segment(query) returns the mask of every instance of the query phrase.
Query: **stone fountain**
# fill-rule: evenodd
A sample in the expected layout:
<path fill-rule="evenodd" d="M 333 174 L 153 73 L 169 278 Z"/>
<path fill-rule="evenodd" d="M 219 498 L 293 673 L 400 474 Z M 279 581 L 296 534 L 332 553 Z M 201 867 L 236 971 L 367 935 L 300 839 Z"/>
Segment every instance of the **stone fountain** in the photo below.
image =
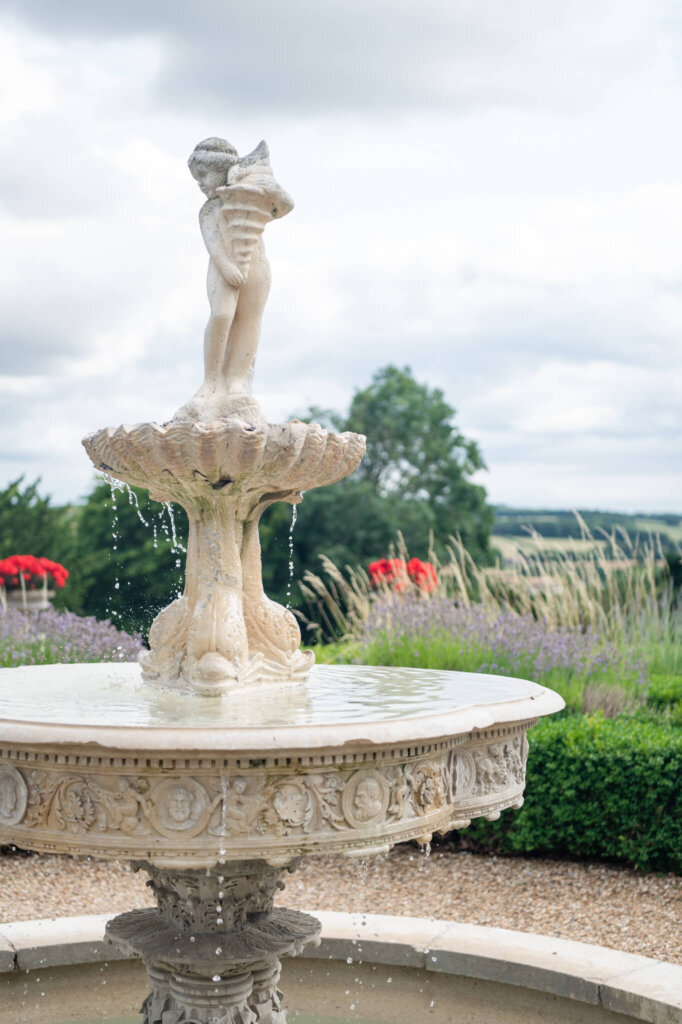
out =
<path fill-rule="evenodd" d="M 147 423 L 100 430 L 83 441 L 94 466 L 111 477 L 148 489 L 153 498 L 181 503 L 190 522 L 185 592 L 157 616 L 139 665 L 66 665 L 0 670 L 0 841 L 37 851 L 128 860 L 148 873 L 157 908 L 123 913 L 108 925 L 109 940 L 144 960 L 152 990 L 142 1008 L 144 1024 L 285 1024 L 278 979 L 281 957 L 298 953 L 320 933 L 314 917 L 272 906 L 283 877 L 304 855 L 337 853 L 362 858 L 412 838 L 426 844 L 434 833 L 464 827 L 477 815 L 492 819 L 523 802 L 528 727 L 564 705 L 559 696 L 531 682 L 453 672 L 313 665 L 314 653 L 300 650 L 301 636 L 293 614 L 267 598 L 262 587 L 258 523 L 264 509 L 277 500 L 297 504 L 303 491 L 339 480 L 357 468 L 366 440 L 352 433 L 337 435 L 307 423 L 268 424 L 251 390 L 253 367 L 271 277 L 262 239 L 265 224 L 290 212 L 294 203 L 273 176 L 264 142 L 244 158 L 224 139 L 212 138 L 197 145 L 188 164 L 206 197 L 198 219 L 207 250 L 210 315 L 204 338 L 204 384 L 166 424 Z"/>

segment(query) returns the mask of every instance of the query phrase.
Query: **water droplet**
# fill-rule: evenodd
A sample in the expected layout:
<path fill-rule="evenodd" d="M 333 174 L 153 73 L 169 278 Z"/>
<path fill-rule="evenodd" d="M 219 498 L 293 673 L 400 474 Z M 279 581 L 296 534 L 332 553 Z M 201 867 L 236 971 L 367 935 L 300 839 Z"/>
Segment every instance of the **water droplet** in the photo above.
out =
<path fill-rule="evenodd" d="M 291 610 L 291 598 L 294 570 L 294 551 L 293 534 L 297 519 L 297 505 L 292 505 L 292 518 L 289 530 L 289 537 L 288 541 L 289 557 L 288 569 L 289 573 L 286 595 L 287 600 L 286 605 L 287 610 Z"/>

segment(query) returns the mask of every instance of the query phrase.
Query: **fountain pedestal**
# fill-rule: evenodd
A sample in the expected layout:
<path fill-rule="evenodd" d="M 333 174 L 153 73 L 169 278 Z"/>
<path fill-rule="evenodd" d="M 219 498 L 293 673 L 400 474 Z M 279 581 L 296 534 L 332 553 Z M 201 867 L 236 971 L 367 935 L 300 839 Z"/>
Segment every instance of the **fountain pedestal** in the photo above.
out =
<path fill-rule="evenodd" d="M 160 501 L 175 501 L 184 507 L 190 521 L 184 594 L 157 615 L 149 633 L 150 650 L 140 656 L 145 679 L 208 695 L 259 683 L 303 681 L 315 662 L 312 652 L 300 651 L 301 634 L 293 614 L 266 596 L 263 589 L 258 523 L 265 509 L 275 501 L 299 502 L 303 491 L 339 480 L 357 468 L 365 449 L 365 437 L 351 433 L 331 434 L 318 425 L 301 423 L 251 425 L 236 417 L 207 424 L 175 419 L 163 427 L 153 423 L 102 429 L 83 440 L 94 466 L 118 479 L 146 489 Z"/>
<path fill-rule="evenodd" d="M 213 870 L 167 871 L 142 862 L 135 865 L 151 874 L 149 884 L 157 900 L 157 909 L 131 911 L 116 918 L 107 926 L 107 937 L 123 950 L 141 957 L 146 967 L 152 990 L 142 1007 L 143 1024 L 286 1024 L 278 987 L 281 956 L 299 954 L 309 942 L 318 940 L 320 925 L 313 917 L 296 911 L 272 908 L 275 891 L 283 887 L 282 869 L 270 867 L 258 860 L 219 863 Z"/>

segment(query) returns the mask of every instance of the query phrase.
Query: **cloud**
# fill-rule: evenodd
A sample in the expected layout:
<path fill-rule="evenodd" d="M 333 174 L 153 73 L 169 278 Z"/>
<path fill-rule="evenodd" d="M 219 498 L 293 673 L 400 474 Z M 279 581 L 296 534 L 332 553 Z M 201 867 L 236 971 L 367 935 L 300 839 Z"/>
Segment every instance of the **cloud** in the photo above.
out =
<path fill-rule="evenodd" d="M 563 7 L 525 0 L 490 2 L 325 4 L 257 2 L 230 11 L 217 2 L 152 4 L 0 2 L 0 88 L 4 89 L 0 143 L 0 322 L 1 476 L 43 475 L 46 487 L 63 501 L 87 490 L 92 472 L 79 446 L 80 436 L 106 423 L 167 418 L 200 383 L 206 258 L 195 220 L 202 199 L 185 165 L 197 140 L 223 132 L 245 152 L 266 135 L 276 174 L 298 202 L 292 215 L 268 228 L 266 239 L 274 274 L 255 379 L 259 398 L 273 421 L 313 403 L 341 409 L 381 364 L 411 365 L 417 377 L 443 389 L 464 432 L 479 439 L 491 471 L 482 478 L 495 500 L 521 503 L 598 504 L 680 507 L 672 482 L 680 454 L 679 394 L 672 383 L 681 370 L 682 288 L 682 191 L 676 123 L 682 91 L 675 63 L 679 39 L 664 3 L 584 1 Z"/>
<path fill-rule="evenodd" d="M 161 9 L 156 3 L 121 0 L 114 4 L 94 4 L 85 0 L 57 6 L 50 0 L 5 0 L 2 8 L 37 31 L 62 38 L 113 39 L 132 36 L 161 44 L 164 54 L 156 87 L 157 101 L 190 109 L 207 104 L 227 117 L 238 109 L 276 113 L 422 109 L 479 110 L 490 106 L 555 107 L 576 111 L 593 105 L 615 73 L 649 79 L 658 69 L 670 73 L 671 54 L 655 24 L 659 5 L 639 0 L 576 0 L 565 8 L 535 0 L 456 0 L 424 0 L 417 9 L 411 0 L 359 0 L 314 4 L 306 0 L 252 0 L 247 4 L 227 6 L 219 0 L 204 0 L 189 5 L 182 0 L 166 0 Z"/>

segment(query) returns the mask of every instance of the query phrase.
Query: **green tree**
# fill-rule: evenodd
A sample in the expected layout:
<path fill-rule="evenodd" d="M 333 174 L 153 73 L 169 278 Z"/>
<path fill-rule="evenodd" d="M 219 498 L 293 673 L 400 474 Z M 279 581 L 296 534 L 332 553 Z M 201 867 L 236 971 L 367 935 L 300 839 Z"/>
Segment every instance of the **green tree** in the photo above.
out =
<path fill-rule="evenodd" d="M 179 506 L 173 506 L 178 545 L 173 543 L 171 526 L 167 507 L 151 500 L 146 492 L 138 487 L 113 491 L 105 480 L 96 483 L 85 502 L 78 510 L 78 533 L 73 559 L 76 576 L 68 605 L 75 611 L 102 619 L 109 618 L 118 626 L 129 632 L 139 631 L 146 635 L 155 615 L 176 596 L 184 582 L 184 552 L 187 536 L 187 516 Z"/>
<path fill-rule="evenodd" d="M 437 553 L 442 554 L 450 536 L 459 535 L 475 559 L 481 564 L 491 561 L 490 538 L 495 512 L 486 502 L 485 488 L 471 481 L 474 472 L 486 468 L 477 444 L 463 436 L 454 423 L 455 410 L 446 402 L 442 391 L 417 382 L 409 368 L 386 367 L 377 371 L 368 387 L 355 393 L 346 416 L 314 406 L 302 417 L 336 430 L 353 430 L 367 435 L 367 453 L 355 475 L 335 485 L 307 492 L 300 506 L 294 538 L 295 572 L 297 579 L 307 570 L 318 571 L 322 553 L 340 566 L 363 564 L 387 554 L 399 531 L 403 534 L 409 552 L 423 558 L 427 555 L 431 533 Z M 271 594 L 281 600 L 286 584 L 286 562 L 281 556 L 284 544 L 283 529 L 291 520 L 274 506 L 265 516 L 262 537 L 264 565 L 274 567 L 266 572 L 266 584 Z"/>
<path fill-rule="evenodd" d="M 19 477 L 0 492 L 0 559 L 15 554 L 31 554 L 41 557 L 46 557 L 63 564 L 73 573 L 72 558 L 76 528 L 76 519 L 73 508 L 69 506 L 60 507 L 52 505 L 49 497 L 42 497 L 38 490 L 40 479 L 24 486 L 24 477 Z M 68 604 L 68 583 L 67 591 L 57 593 L 56 604 Z"/>

